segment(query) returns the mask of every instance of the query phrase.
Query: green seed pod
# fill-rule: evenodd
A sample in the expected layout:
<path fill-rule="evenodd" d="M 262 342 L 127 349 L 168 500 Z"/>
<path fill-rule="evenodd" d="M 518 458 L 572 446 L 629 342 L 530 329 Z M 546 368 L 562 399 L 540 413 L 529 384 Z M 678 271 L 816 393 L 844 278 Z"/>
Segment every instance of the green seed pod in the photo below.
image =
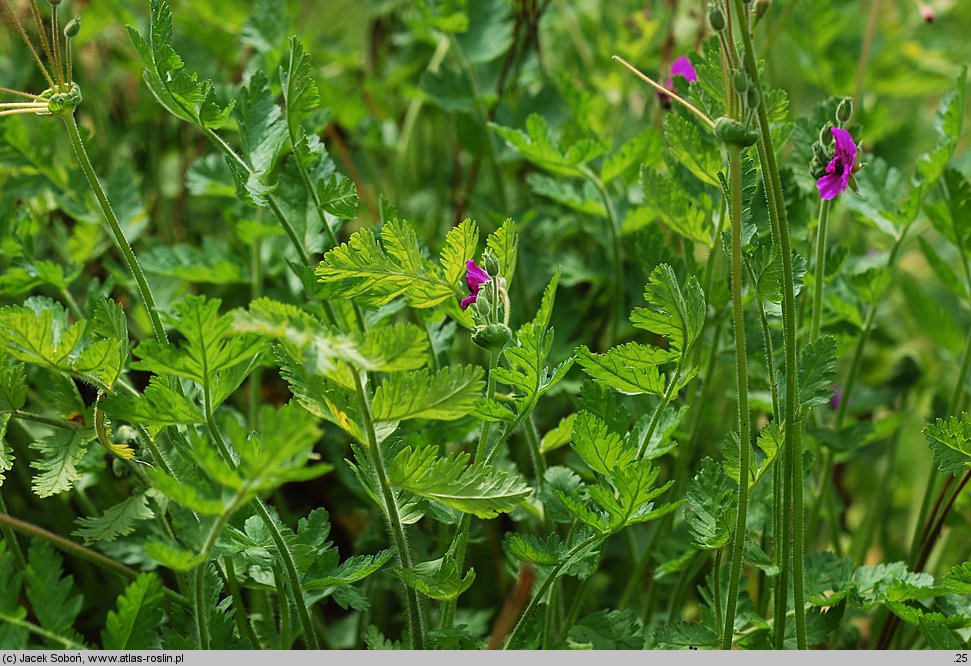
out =
<path fill-rule="evenodd" d="M 848 122 L 853 112 L 853 108 L 852 99 L 849 97 L 844 97 L 838 105 L 836 113 L 836 119 L 841 125 Z"/>
<path fill-rule="evenodd" d="M 747 106 L 751 109 L 757 109 L 761 103 L 761 94 L 757 87 L 753 86 L 748 88 L 746 100 Z"/>
<path fill-rule="evenodd" d="M 709 8 L 708 15 L 708 19 L 712 29 L 718 32 L 724 31 L 726 27 L 726 22 L 724 14 L 721 9 L 717 4 L 712 4 Z"/>
<path fill-rule="evenodd" d="M 814 157 L 810 165 L 810 174 L 814 179 L 818 179 L 825 175 L 828 162 L 827 160 Z"/>
<path fill-rule="evenodd" d="M 65 25 L 63 32 L 65 37 L 69 39 L 76 37 L 80 30 L 81 24 L 81 18 L 78 16 Z"/>
<path fill-rule="evenodd" d="M 734 85 L 736 91 L 741 94 L 747 92 L 750 83 L 747 75 L 741 68 L 734 71 L 733 79 Z"/>
<path fill-rule="evenodd" d="M 754 9 L 754 14 L 756 21 L 762 18 L 768 10 L 771 3 L 771 0 L 757 0 Z"/>
<path fill-rule="evenodd" d="M 508 326 L 501 324 L 487 324 L 475 328 L 472 334 L 472 342 L 478 346 L 487 350 L 497 352 L 502 350 L 511 339 L 512 333 Z"/>
<path fill-rule="evenodd" d="M 744 148 L 752 145 L 759 139 L 759 132 L 746 126 L 740 122 L 731 118 L 723 116 L 717 119 L 714 124 L 714 133 L 726 144 Z"/>
<path fill-rule="evenodd" d="M 483 255 L 483 266 L 488 274 L 493 277 L 499 275 L 500 271 L 500 267 L 498 259 L 495 254 L 491 249 L 486 249 Z"/>
<path fill-rule="evenodd" d="M 61 4 L 62 0 L 48 0 L 48 4 L 53 7 L 57 7 Z"/>
<path fill-rule="evenodd" d="M 833 143 L 832 126 L 829 122 L 820 129 L 818 140 L 818 143 L 825 148 L 829 146 Z"/>

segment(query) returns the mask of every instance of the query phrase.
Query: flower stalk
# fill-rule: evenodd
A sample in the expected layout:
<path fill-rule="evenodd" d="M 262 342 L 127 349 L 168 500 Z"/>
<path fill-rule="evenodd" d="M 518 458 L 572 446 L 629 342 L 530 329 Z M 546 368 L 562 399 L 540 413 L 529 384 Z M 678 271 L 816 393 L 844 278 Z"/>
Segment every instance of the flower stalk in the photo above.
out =
<path fill-rule="evenodd" d="M 791 246 L 782 185 L 771 134 L 771 127 L 764 104 L 758 104 L 756 115 L 759 132 L 758 151 L 769 202 L 768 210 L 773 237 L 779 245 L 783 267 L 782 297 L 786 390 L 784 409 L 784 457 L 787 469 L 791 461 L 791 472 L 786 480 L 784 495 L 791 493 L 792 505 L 786 508 L 788 524 L 786 544 L 788 553 L 783 556 L 783 572 L 787 572 L 791 560 L 797 648 L 806 649 L 806 627 L 804 581 L 804 528 L 803 471 L 801 428 L 797 413 L 797 346 L 795 320 L 796 308 Z M 743 25 L 741 31 L 743 49 L 742 59 L 752 86 L 757 90 L 762 89 L 750 33 Z M 733 0 L 733 6 L 739 19 L 745 16 L 744 0 Z M 780 589 L 776 593 L 785 596 L 786 590 Z"/>
<path fill-rule="evenodd" d="M 732 534 L 731 545 L 730 573 L 724 629 L 722 636 L 722 649 L 731 649 L 740 581 L 748 511 L 750 429 L 748 397 L 747 356 L 745 340 L 744 315 L 742 297 L 742 230 L 741 209 L 742 205 L 741 160 L 741 148 L 729 144 L 731 203 L 730 211 L 732 244 L 731 253 L 731 290 L 735 344 L 739 450 L 739 487 L 735 527 Z"/>

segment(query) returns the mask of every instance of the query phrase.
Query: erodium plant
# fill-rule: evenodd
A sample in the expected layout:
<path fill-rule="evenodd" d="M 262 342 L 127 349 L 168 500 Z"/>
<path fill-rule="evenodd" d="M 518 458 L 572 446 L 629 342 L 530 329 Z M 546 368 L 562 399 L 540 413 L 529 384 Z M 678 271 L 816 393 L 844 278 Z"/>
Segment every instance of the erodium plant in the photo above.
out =
<path fill-rule="evenodd" d="M 940 54 L 917 93 L 913 77 L 890 78 L 885 63 L 908 56 L 929 12 L 944 37 L 960 6 L 939 15 L 924 2 L 909 20 L 865 1 L 868 19 L 838 0 L 798 3 L 709 0 L 702 15 L 666 2 L 631 13 L 616 3 L 521 2 L 361 3 L 347 14 L 368 30 L 346 30 L 329 3 L 182 3 L 150 0 L 120 45 L 115 9 L 85 5 L 99 31 L 79 48 L 80 16 L 61 26 L 68 1 L 0 0 L 15 48 L 0 61 L 0 279 L 0 648 L 211 649 L 644 649 L 931 648 L 965 651 L 971 626 L 971 565 L 965 539 L 971 471 L 971 418 L 965 410 L 971 379 L 971 188 L 962 143 L 966 72 Z M 914 96 L 943 93 L 934 122 Z M 299 8 L 304 35 L 291 38 L 289 18 Z"/>

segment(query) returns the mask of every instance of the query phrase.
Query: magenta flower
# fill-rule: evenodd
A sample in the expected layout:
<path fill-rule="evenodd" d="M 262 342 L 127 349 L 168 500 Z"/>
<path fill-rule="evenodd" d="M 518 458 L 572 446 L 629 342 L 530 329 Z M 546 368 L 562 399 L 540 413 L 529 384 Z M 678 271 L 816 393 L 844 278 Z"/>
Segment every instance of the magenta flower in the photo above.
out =
<path fill-rule="evenodd" d="M 471 293 L 461 301 L 461 307 L 464 311 L 472 304 L 476 302 L 481 286 L 493 279 L 484 269 L 475 264 L 473 260 L 466 261 L 467 270 L 466 279 L 467 285 Z"/>
<path fill-rule="evenodd" d="M 690 60 L 687 56 L 681 56 L 671 63 L 671 73 L 665 82 L 665 87 L 670 90 L 673 90 L 675 76 L 680 76 L 690 83 L 698 80 L 697 73 Z M 657 92 L 656 95 L 665 106 L 669 106 L 670 102 L 669 96 L 661 92 Z"/>
<path fill-rule="evenodd" d="M 834 393 L 830 400 L 830 408 L 835 411 L 839 409 L 843 398 L 843 392 L 841 388 L 837 387 L 834 391 Z"/>
<path fill-rule="evenodd" d="M 817 185 L 821 198 L 825 200 L 832 200 L 847 189 L 850 177 L 854 170 L 857 153 L 857 148 L 849 132 L 840 128 L 832 128 L 835 152 L 834 156 L 827 166 L 824 175 L 818 179 Z"/>
<path fill-rule="evenodd" d="M 698 76 L 690 60 L 687 56 L 680 56 L 671 64 L 671 77 L 667 78 L 666 86 L 670 89 L 673 84 L 673 76 L 680 76 L 690 83 L 698 80 Z"/>

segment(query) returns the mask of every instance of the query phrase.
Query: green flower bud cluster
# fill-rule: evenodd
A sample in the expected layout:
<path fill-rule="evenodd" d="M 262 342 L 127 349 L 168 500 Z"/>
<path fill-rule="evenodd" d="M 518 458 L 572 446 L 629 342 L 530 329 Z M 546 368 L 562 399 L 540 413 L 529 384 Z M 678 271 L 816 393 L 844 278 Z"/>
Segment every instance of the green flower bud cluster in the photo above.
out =
<path fill-rule="evenodd" d="M 744 148 L 755 144 L 760 136 L 757 130 L 747 126 L 740 121 L 724 116 L 715 119 L 714 128 L 714 132 L 718 138 L 722 140 L 725 144 Z"/>
<path fill-rule="evenodd" d="M 52 89 L 45 90 L 40 96 L 48 100 L 48 112 L 53 115 L 56 115 L 70 112 L 82 102 L 83 98 L 81 91 L 78 85 L 72 82 L 70 89 L 66 92 L 58 92 Z"/>

